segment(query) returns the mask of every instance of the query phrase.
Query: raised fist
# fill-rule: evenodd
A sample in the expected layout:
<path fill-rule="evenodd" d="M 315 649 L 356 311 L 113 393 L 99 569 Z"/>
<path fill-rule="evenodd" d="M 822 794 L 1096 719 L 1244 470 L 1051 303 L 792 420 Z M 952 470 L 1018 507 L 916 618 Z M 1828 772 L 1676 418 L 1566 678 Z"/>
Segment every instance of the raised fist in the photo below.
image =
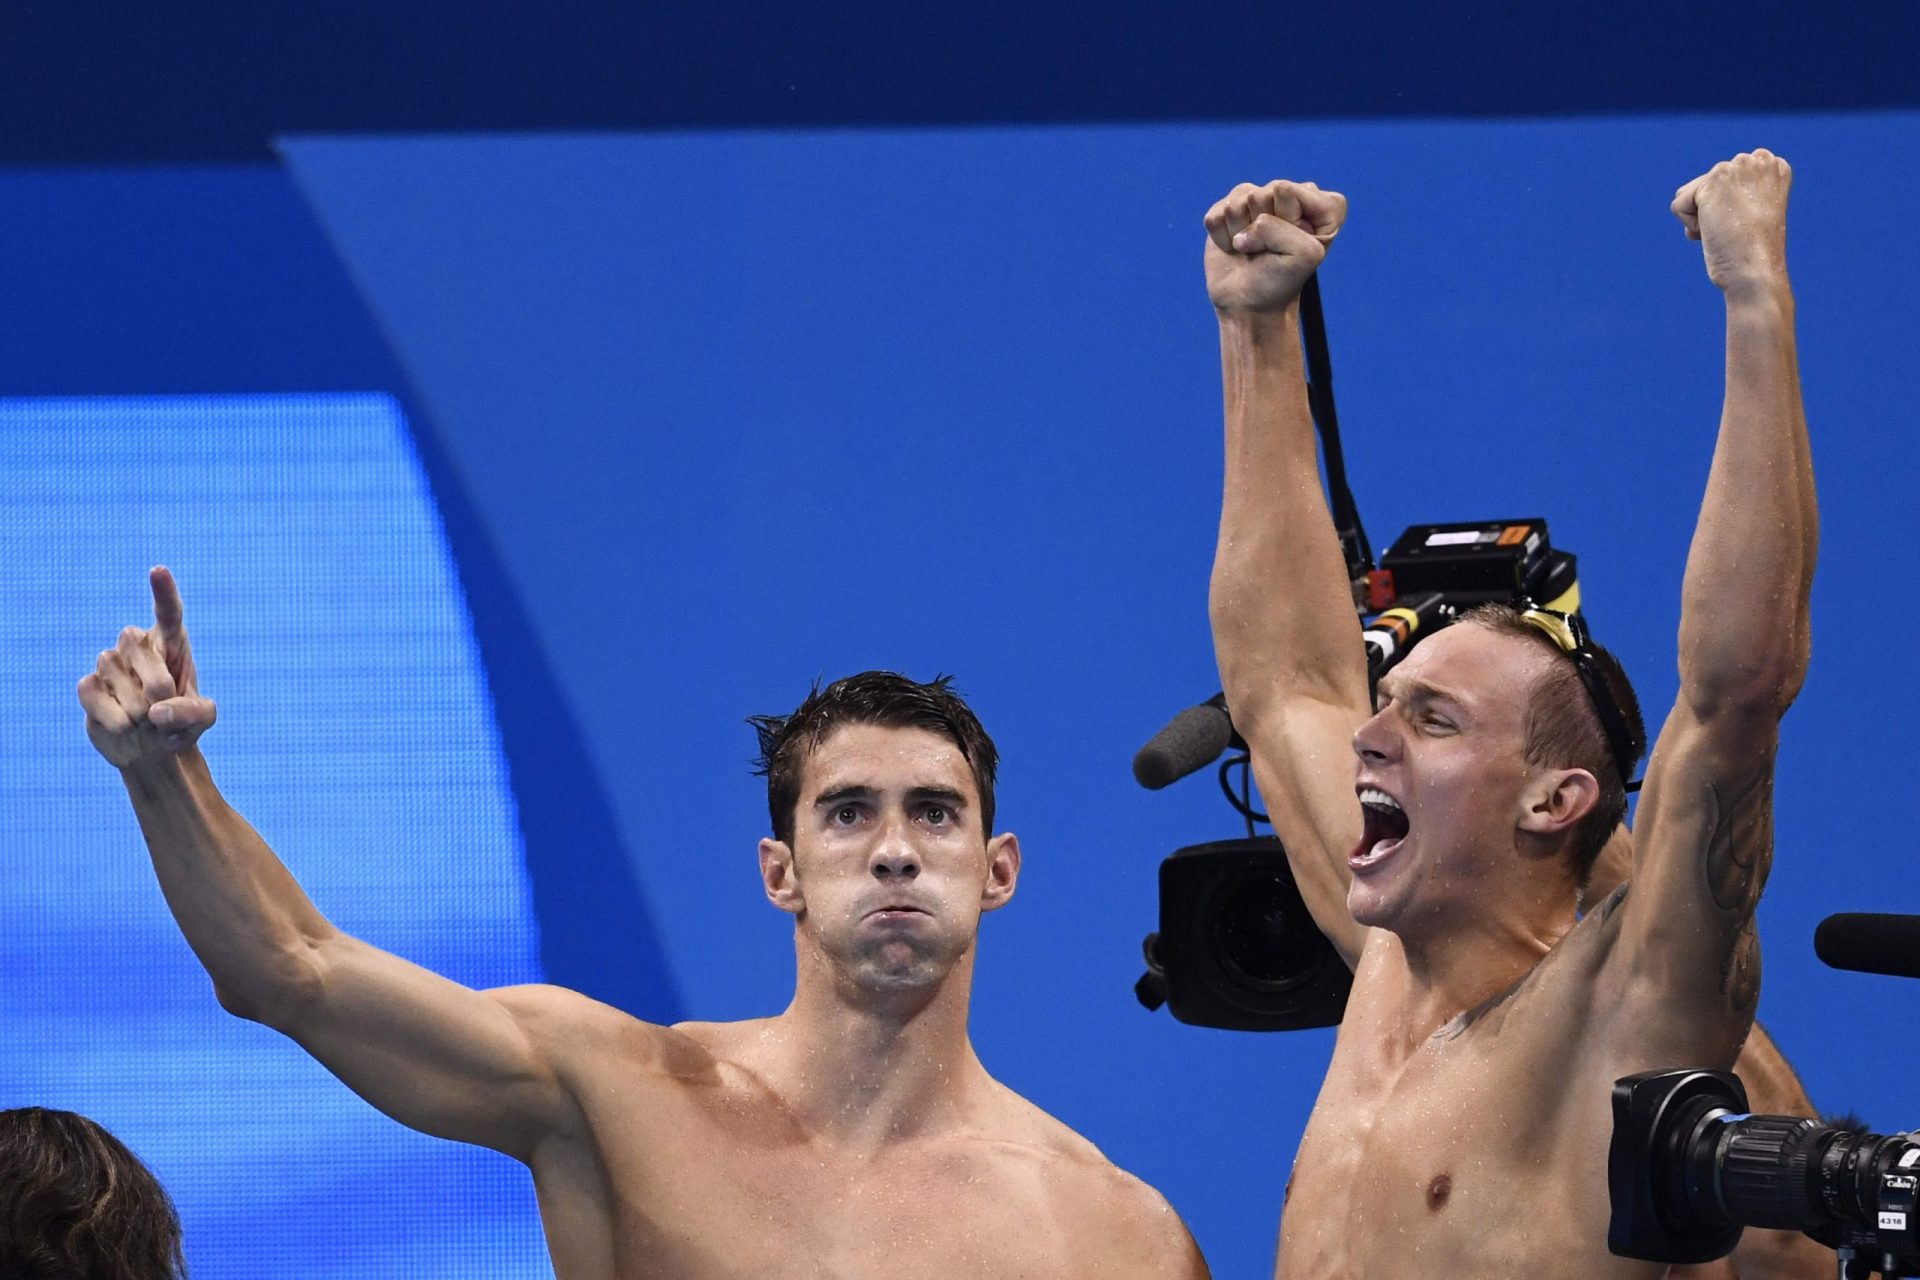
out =
<path fill-rule="evenodd" d="M 1787 161 L 1761 148 L 1715 165 L 1709 172 L 1678 188 L 1671 207 L 1690 238 L 1702 242 L 1708 275 L 1723 291 L 1747 285 L 1784 282 L 1786 276 L 1785 243 L 1786 210 L 1792 173 Z"/>
<path fill-rule="evenodd" d="M 1203 220 L 1208 233 L 1205 266 L 1209 294 L 1216 308 L 1223 312 L 1258 312 L 1282 309 L 1296 300 L 1346 218 L 1346 197 L 1311 184 L 1276 180 L 1262 187 L 1242 183 L 1210 209 Z"/>
<path fill-rule="evenodd" d="M 198 695 L 196 672 L 184 627 L 181 597 L 170 571 L 158 566 L 149 573 L 156 625 L 147 629 L 130 626 L 122 631 L 115 647 L 100 653 L 96 670 L 79 681 L 77 693 L 86 712 L 88 737 L 108 761 L 123 769 L 139 763 L 185 752 L 215 722 L 215 703 Z"/>

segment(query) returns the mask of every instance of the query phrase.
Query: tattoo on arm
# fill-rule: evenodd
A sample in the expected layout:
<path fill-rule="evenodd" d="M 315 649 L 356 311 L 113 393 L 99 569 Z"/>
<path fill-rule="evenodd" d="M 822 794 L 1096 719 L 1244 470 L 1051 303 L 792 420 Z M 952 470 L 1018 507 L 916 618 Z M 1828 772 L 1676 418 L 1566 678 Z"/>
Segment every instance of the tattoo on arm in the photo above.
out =
<path fill-rule="evenodd" d="M 1732 941 L 1723 968 L 1721 989 L 1733 1010 L 1743 1014 L 1750 1012 L 1756 1005 L 1760 987 L 1761 957 L 1755 923 L 1750 916 Z"/>
<path fill-rule="evenodd" d="M 1771 758 L 1744 783 L 1724 790 L 1721 785 L 1708 786 L 1704 807 L 1709 826 L 1704 862 L 1705 877 L 1714 903 L 1723 911 L 1751 914 L 1771 868 L 1773 774 Z"/>
<path fill-rule="evenodd" d="M 1735 1011 L 1749 1014 L 1758 1001 L 1761 959 L 1753 912 L 1771 868 L 1773 775 L 1771 757 L 1749 779 L 1730 788 L 1709 786 L 1704 805 L 1709 827 L 1703 869 L 1712 900 L 1721 911 L 1744 917 L 1729 941 L 1721 966 L 1721 991 Z"/>

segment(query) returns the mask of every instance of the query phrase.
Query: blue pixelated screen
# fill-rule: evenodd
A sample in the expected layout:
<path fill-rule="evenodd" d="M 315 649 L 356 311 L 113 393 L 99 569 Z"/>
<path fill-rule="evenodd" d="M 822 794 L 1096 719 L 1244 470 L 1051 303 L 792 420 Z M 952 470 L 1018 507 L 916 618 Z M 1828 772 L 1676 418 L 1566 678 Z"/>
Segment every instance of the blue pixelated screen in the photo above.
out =
<path fill-rule="evenodd" d="M 0 1028 L 0 1106 L 42 1105 L 85 1112 L 117 1133 L 158 1172 L 180 1208 L 195 1277 L 550 1276 L 529 1177 L 501 1155 L 419 1136 L 380 1116 L 279 1035 L 225 1014 L 167 912 L 116 772 L 92 752 L 72 688 L 124 625 L 151 623 L 146 568 L 166 562 L 180 580 L 204 693 L 218 701 L 221 719 L 202 744 L 221 788 L 276 849 L 322 910 L 347 931 L 472 986 L 541 979 L 517 819 L 482 667 L 452 559 L 400 408 L 383 394 L 0 400 L 0 648 L 13 666 L 0 686 L 0 919 Z"/>

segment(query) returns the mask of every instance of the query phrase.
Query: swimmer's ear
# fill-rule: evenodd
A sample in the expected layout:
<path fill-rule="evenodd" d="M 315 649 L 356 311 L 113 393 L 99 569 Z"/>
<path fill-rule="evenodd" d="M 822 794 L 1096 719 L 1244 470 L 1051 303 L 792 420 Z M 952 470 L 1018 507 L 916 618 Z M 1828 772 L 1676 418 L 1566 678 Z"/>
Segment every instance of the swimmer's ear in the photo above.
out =
<path fill-rule="evenodd" d="M 987 841 L 987 879 L 982 891 L 981 908 L 983 912 L 994 910 L 1006 904 L 1015 892 L 1021 864 L 1021 853 L 1017 836 L 1010 833 L 1005 833 Z"/>
<path fill-rule="evenodd" d="M 1593 774 L 1585 769 L 1544 770 L 1528 787 L 1522 795 L 1518 825 L 1522 831 L 1545 837 L 1559 836 L 1574 826 L 1593 810 L 1599 799 L 1600 787 Z"/>
<path fill-rule="evenodd" d="M 786 843 L 769 838 L 764 838 L 759 842 L 758 853 L 764 889 L 770 902 L 781 910 L 794 915 L 802 914 L 805 907 L 803 892 L 798 882 L 791 849 Z"/>

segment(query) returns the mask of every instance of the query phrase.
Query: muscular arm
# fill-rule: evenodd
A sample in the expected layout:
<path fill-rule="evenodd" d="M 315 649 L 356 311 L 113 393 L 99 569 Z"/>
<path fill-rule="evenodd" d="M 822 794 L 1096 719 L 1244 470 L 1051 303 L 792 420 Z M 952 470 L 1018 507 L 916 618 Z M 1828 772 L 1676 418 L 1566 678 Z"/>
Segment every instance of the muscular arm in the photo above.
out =
<path fill-rule="evenodd" d="M 1801 685 L 1808 656 L 1808 603 L 1817 537 L 1811 470 L 1797 375 L 1792 302 L 1784 262 L 1784 226 L 1788 172 L 1784 162 L 1761 151 L 1721 165 L 1681 190 L 1674 209 L 1705 248 L 1709 275 L 1726 293 L 1726 400 L 1703 505 L 1687 564 L 1679 645 L 1681 690 L 1652 757 L 1637 823 L 1634 885 L 1618 915 L 1622 936 L 1618 955 L 1636 996 L 1621 1012 L 1673 1027 L 1706 1026 L 1728 1062 L 1746 1033 L 1758 991 L 1759 957 L 1752 916 L 1771 863 L 1773 762 L 1779 721 Z"/>
<path fill-rule="evenodd" d="M 526 988 L 487 994 L 468 989 L 340 932 L 321 915 L 261 837 L 220 795 L 196 743 L 213 719 L 213 704 L 198 695 L 172 578 L 155 570 L 156 626 L 148 632 L 129 627 L 79 688 L 93 742 L 120 769 L 169 906 L 227 1010 L 288 1034 L 369 1102 L 409 1127 L 529 1158 L 542 1138 L 573 1123 L 572 1103 L 530 1029 L 557 995 Z"/>
<path fill-rule="evenodd" d="M 1713 1263 L 1671 1268 L 1668 1280 L 1814 1280 L 1834 1273 L 1835 1252 L 1798 1232 L 1747 1228 L 1732 1255 Z M 1819 1118 L 1796 1073 L 1765 1029 L 1756 1021 L 1732 1068 L 1747 1087 L 1750 1109 L 1755 1113 L 1792 1115 Z M 1587 906 L 1601 901 L 1632 874 L 1632 837 L 1623 823 L 1598 859 L 1582 899 Z"/>
<path fill-rule="evenodd" d="M 1275 182 L 1264 188 L 1242 186 L 1208 213 L 1207 275 L 1220 326 L 1226 433 L 1226 470 L 1219 538 L 1211 582 L 1210 609 L 1217 659 L 1233 722 L 1250 744 L 1258 786 L 1315 921 L 1352 965 L 1366 933 L 1348 915 L 1346 858 L 1363 829 L 1349 763 L 1351 736 L 1370 712 L 1363 648 L 1342 556 L 1321 486 L 1298 331 L 1298 295 L 1344 216 L 1345 200 L 1307 186 Z"/>

